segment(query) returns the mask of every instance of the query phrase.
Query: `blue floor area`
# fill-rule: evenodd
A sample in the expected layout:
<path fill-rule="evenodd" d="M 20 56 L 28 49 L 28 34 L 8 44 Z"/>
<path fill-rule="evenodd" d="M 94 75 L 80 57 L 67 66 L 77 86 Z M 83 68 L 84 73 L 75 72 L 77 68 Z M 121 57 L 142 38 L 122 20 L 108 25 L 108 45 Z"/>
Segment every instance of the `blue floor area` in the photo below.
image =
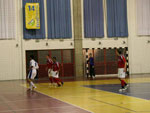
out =
<path fill-rule="evenodd" d="M 87 87 L 95 89 L 102 90 L 115 93 L 121 94 L 134 97 L 140 98 L 148 100 L 150 100 L 150 83 L 132 83 L 130 84 L 129 85 L 129 86 L 127 90 L 122 93 L 119 92 L 120 87 L 121 88 L 120 84 L 114 84 L 98 85 L 84 85 L 84 87 Z"/>

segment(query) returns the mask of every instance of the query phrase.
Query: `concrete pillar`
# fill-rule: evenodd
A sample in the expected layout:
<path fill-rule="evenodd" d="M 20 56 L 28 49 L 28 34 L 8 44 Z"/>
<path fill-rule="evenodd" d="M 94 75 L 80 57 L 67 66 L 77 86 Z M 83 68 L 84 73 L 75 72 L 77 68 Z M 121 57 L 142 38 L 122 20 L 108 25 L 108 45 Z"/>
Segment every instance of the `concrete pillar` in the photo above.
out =
<path fill-rule="evenodd" d="M 73 0 L 73 12 L 74 28 L 74 38 L 75 54 L 75 73 L 76 77 L 83 77 L 83 71 L 84 73 L 83 68 L 83 60 L 82 45 L 82 25 L 81 10 L 81 0 Z"/>

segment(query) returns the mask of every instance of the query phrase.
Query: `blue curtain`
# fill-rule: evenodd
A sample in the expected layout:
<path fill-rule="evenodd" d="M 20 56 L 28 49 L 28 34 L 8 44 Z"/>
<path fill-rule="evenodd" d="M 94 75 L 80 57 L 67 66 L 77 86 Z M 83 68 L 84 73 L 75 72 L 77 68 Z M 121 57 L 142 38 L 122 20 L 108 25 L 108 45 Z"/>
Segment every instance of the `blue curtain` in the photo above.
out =
<path fill-rule="evenodd" d="M 101 0 L 84 0 L 84 32 L 85 38 L 91 38 L 98 37 L 96 38 L 104 37 L 104 25 L 103 10 L 103 1 Z"/>
<path fill-rule="evenodd" d="M 60 38 L 70 38 L 72 37 L 72 33 L 71 16 L 71 11 L 70 0 L 47 0 L 47 12 L 48 28 L 48 38 L 53 38 L 51 39 Z"/>
<path fill-rule="evenodd" d="M 127 14 L 127 1 L 125 0 L 107 0 L 107 31 L 108 37 L 128 37 L 128 29 Z"/>
<path fill-rule="evenodd" d="M 23 2 L 23 28 L 24 32 L 23 30 L 24 38 L 25 39 L 41 39 L 45 38 L 45 19 L 44 15 L 45 17 L 44 12 L 44 0 L 22 0 Z M 40 29 L 34 29 L 32 30 L 26 29 L 25 24 L 25 4 L 28 3 L 39 3 L 40 5 Z"/>

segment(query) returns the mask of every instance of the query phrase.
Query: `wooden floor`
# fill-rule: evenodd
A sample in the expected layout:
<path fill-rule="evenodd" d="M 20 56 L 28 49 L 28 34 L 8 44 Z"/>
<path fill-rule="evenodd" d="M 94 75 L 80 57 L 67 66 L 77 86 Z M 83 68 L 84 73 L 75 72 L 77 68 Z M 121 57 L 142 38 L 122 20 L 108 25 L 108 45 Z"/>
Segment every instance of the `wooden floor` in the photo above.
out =
<path fill-rule="evenodd" d="M 63 87 L 58 87 L 50 86 L 48 82 L 44 82 L 36 83 L 37 88 L 36 90 L 31 92 L 27 88 L 28 86 L 25 81 L 10 81 L 0 82 L 0 113 L 92 113 L 146 113 L 150 113 L 150 77 L 143 77 L 139 78 L 129 78 L 127 81 L 130 85 L 127 91 L 123 92 L 124 93 L 119 93 L 120 83 L 118 79 L 98 80 L 75 81 L 65 82 Z"/>

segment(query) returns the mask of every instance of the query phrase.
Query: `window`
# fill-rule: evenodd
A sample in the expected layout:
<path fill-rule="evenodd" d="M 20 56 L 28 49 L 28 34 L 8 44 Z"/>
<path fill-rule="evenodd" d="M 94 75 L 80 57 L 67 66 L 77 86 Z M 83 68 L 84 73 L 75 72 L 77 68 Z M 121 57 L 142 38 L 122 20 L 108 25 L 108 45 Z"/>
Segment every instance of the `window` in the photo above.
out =
<path fill-rule="evenodd" d="M 136 0 L 137 2 L 137 28 L 138 26 L 137 30 L 137 34 L 140 35 L 150 35 L 150 25 L 149 27 L 150 23 L 150 20 L 149 22 L 150 18 L 150 0 Z"/>
<path fill-rule="evenodd" d="M 103 11 L 103 1 L 101 0 L 84 0 L 84 32 L 85 38 L 97 38 L 104 37 L 104 26 Z"/>
<path fill-rule="evenodd" d="M 47 0 L 47 15 L 48 31 L 48 38 L 52 39 L 59 38 L 70 38 L 72 37 L 72 33 L 71 18 L 71 7 L 70 0 Z"/>
<path fill-rule="evenodd" d="M 12 0 L 0 0 L 0 39 L 15 39 L 16 37 L 16 24 L 17 26 L 16 19 L 16 6 L 14 1 Z"/>
<path fill-rule="evenodd" d="M 108 37 L 128 37 L 128 29 L 127 14 L 127 1 L 125 0 L 107 0 L 107 31 Z"/>

